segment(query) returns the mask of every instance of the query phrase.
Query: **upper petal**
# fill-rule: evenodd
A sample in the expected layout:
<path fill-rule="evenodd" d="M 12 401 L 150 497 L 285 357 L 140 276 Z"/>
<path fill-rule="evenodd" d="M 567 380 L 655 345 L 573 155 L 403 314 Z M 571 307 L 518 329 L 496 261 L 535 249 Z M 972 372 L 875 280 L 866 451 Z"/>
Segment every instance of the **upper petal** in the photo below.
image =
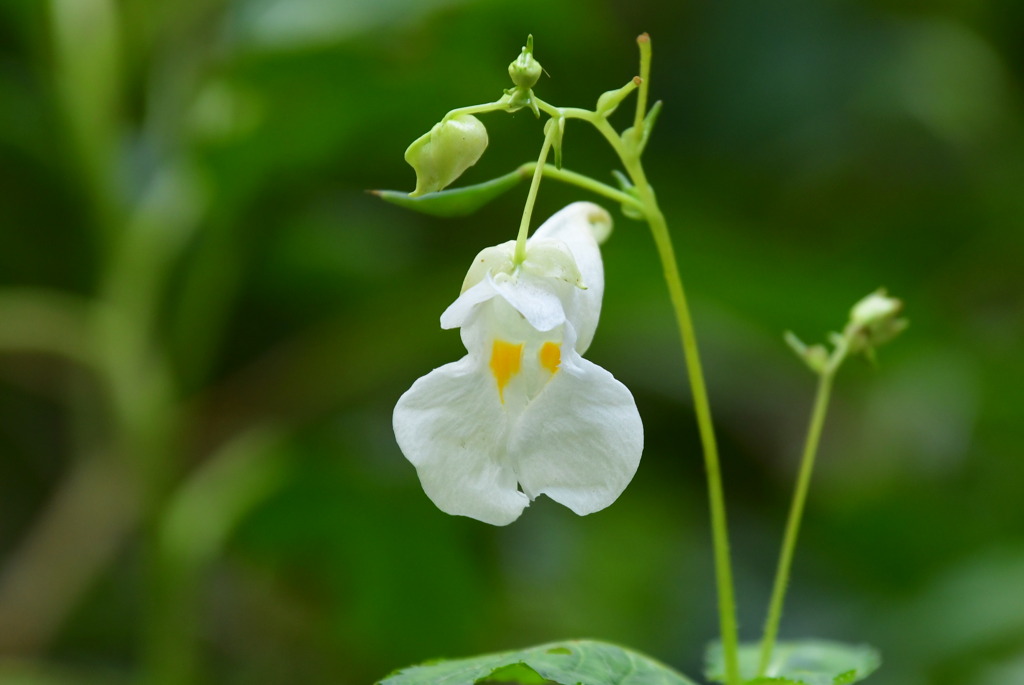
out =
<path fill-rule="evenodd" d="M 505 446 L 507 442 L 507 420 L 494 387 L 494 379 L 483 371 L 476 360 L 467 356 L 461 360 L 444 366 L 417 380 L 400 399 L 394 411 L 393 426 L 397 441 L 405 457 L 415 465 L 424 491 L 437 507 L 449 514 L 468 516 L 493 525 L 506 525 L 519 517 L 530 501 L 517 487 L 516 473 L 509 465 Z"/>
<path fill-rule="evenodd" d="M 570 358 L 558 370 L 544 389 L 526 408 L 510 437 L 509 452 L 514 458 L 520 484 L 531 498 L 545 494 L 581 515 L 600 510 L 611 504 L 627 486 L 637 469 L 643 448 L 643 425 L 630 391 L 604 369 L 570 352 Z"/>
<path fill-rule="evenodd" d="M 483 280 L 463 291 L 460 295 L 441 315 L 440 322 L 442 329 L 449 329 L 464 326 L 478 305 L 489 300 L 498 294 L 490 278 L 484 278 Z"/>
<path fill-rule="evenodd" d="M 520 270 L 515 275 L 499 274 L 490 279 L 494 290 L 510 305 L 523 316 L 530 325 L 538 331 L 550 331 L 566 321 L 565 305 L 558 290 L 571 286 L 561 281 L 535 275 L 525 270 Z"/>
<path fill-rule="evenodd" d="M 489 270 L 479 271 L 478 265 L 486 265 L 487 260 L 482 258 L 489 251 L 503 250 L 504 246 L 498 246 L 481 252 L 466 278 L 461 295 L 441 314 L 441 328 L 448 329 L 470 325 L 478 306 L 497 296 L 501 298 L 535 329 L 539 331 L 549 331 L 566 321 L 565 305 L 572 291 L 579 289 L 562 278 L 552 278 L 528 268 L 523 268 L 508 272 L 502 270 L 495 273 Z M 571 254 L 565 251 L 566 259 L 571 261 Z"/>
<path fill-rule="evenodd" d="M 569 247 L 581 275 L 584 288 L 578 292 L 574 305 L 567 308 L 566 315 L 578 334 L 576 349 L 583 355 L 593 338 L 599 318 L 604 288 L 603 264 L 598 244 L 609 234 L 612 221 L 607 211 L 595 204 L 587 202 L 577 202 L 569 205 L 553 215 L 536 230 L 530 241 L 558 240 L 564 243 Z"/>

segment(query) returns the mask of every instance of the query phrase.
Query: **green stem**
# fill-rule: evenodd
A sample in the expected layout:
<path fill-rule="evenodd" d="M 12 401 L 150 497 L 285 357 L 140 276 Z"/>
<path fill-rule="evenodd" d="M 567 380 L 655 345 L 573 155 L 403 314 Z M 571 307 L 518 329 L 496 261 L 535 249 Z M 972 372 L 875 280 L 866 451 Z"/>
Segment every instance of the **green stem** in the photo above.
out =
<path fill-rule="evenodd" d="M 657 205 L 647 205 L 646 214 L 662 264 L 666 281 L 676 316 L 689 376 L 694 405 L 705 461 L 718 592 L 720 627 L 727 683 L 733 685 L 740 684 L 738 661 L 738 634 L 725 502 L 717 446 L 697 342 L 683 284 L 680 276 L 666 222 Z M 640 190 L 641 199 L 647 194 Z"/>
<path fill-rule="evenodd" d="M 554 106 L 534 96 L 533 100 L 537 105 L 539 110 L 547 114 L 553 118 L 562 117 L 568 119 L 581 119 L 587 121 L 594 122 L 595 118 L 599 118 L 596 112 L 580 108 L 567 108 Z"/>
<path fill-rule="evenodd" d="M 534 174 L 528 194 L 517 237 L 513 260 L 515 264 L 520 264 L 526 259 L 526 243 L 529 231 L 529 226 L 541 179 L 544 174 L 545 163 L 550 150 L 555 133 L 557 119 L 549 120 L 538 161 L 534 170 Z"/>
<path fill-rule="evenodd" d="M 643 206 L 635 197 L 585 175 L 565 169 L 560 169 L 550 164 L 544 164 L 542 170 L 544 177 L 576 186 L 641 211 L 643 210 Z M 532 175 L 537 167 L 537 162 L 529 162 L 519 166 L 519 172 L 524 175 Z"/>
<path fill-rule="evenodd" d="M 802 456 L 801 464 L 789 514 L 763 634 L 758 671 L 758 676 L 764 676 L 770 663 L 777 636 L 795 548 L 821 434 L 827 412 L 834 375 L 845 357 L 847 349 L 846 344 L 840 344 L 834 352 L 825 368 L 820 373 L 814 405 Z"/>
<path fill-rule="evenodd" d="M 644 120 L 646 115 L 649 86 L 651 59 L 651 43 L 648 34 L 644 33 L 637 37 L 637 41 L 640 52 L 640 90 L 638 94 L 633 127 L 636 136 L 641 136 L 643 128 Z"/>
<path fill-rule="evenodd" d="M 636 118 L 633 134 L 636 138 L 627 144 L 601 113 L 577 108 L 558 108 L 535 97 L 534 101 L 540 110 L 555 118 L 580 119 L 590 122 L 609 143 L 621 160 L 636 190 L 633 206 L 639 204 L 649 224 L 661 262 L 680 333 L 683 351 L 689 375 L 699 433 L 703 448 L 709 491 L 709 502 L 717 584 L 721 638 L 727 685 L 741 685 L 738 657 L 738 635 L 725 503 L 717 446 L 706 387 L 693 324 L 665 218 L 658 205 L 653 190 L 647 180 L 639 159 L 649 83 L 651 53 L 649 37 L 645 34 L 638 38 L 641 55 L 641 77 Z M 590 179 L 585 187 L 610 197 L 606 190 L 595 187 Z M 546 151 L 542 151 L 541 161 L 536 171 L 541 172 Z M 538 183 L 539 173 L 534 174 L 534 187 Z"/>
<path fill-rule="evenodd" d="M 485 113 L 506 110 L 510 98 L 507 95 L 494 102 L 463 107 L 451 110 L 443 117 L 442 121 L 446 121 L 455 116 Z"/>
<path fill-rule="evenodd" d="M 666 221 L 639 161 L 635 156 L 625 156 L 620 152 L 620 156 L 636 188 L 639 199 L 643 206 L 662 265 L 672 304 L 675 312 L 688 372 L 700 437 L 703 449 L 709 494 L 709 501 L 717 585 L 720 628 L 727 685 L 739 685 L 741 681 L 738 662 L 738 634 L 725 502 L 720 466 L 709 401 L 693 323 Z M 598 128 L 618 151 L 624 150 L 621 139 L 604 119 Z"/>

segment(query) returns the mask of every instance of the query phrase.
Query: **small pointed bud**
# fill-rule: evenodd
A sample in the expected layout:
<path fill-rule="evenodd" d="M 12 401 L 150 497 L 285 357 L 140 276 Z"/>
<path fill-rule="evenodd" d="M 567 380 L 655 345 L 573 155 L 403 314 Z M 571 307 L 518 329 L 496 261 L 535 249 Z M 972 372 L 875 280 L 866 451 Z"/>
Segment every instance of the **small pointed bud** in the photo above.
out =
<path fill-rule="evenodd" d="M 620 103 L 642 83 L 640 77 L 635 77 L 623 87 L 603 93 L 598 99 L 596 108 L 596 112 L 606 117 L 609 116 L 616 110 Z"/>
<path fill-rule="evenodd" d="M 443 189 L 453 182 L 467 169 L 477 162 L 487 147 L 488 139 L 486 128 L 475 116 L 463 114 L 445 119 L 411 144 L 405 154 L 405 160 L 416 170 L 417 184 L 410 197 L 416 197 Z"/>
<path fill-rule="evenodd" d="M 518 88 L 529 90 L 536 84 L 543 70 L 542 66 L 533 56 L 533 37 L 530 35 L 518 58 L 509 64 L 508 71 L 511 79 Z"/>

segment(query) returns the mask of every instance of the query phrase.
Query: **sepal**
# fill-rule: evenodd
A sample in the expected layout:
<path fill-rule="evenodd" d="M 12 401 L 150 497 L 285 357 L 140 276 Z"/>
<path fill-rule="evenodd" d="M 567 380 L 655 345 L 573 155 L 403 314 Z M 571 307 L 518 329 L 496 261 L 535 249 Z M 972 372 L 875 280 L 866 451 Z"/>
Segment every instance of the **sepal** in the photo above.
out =
<path fill-rule="evenodd" d="M 619 185 L 620 189 L 625 193 L 638 200 L 638 195 L 635 187 L 630 181 L 627 176 L 617 169 L 613 169 L 612 174 Z M 620 209 L 625 217 L 636 220 L 642 220 L 645 218 L 643 212 L 634 206 L 624 203 L 620 203 Z"/>
<path fill-rule="evenodd" d="M 551 145 L 554 151 L 554 164 L 557 169 L 561 169 L 563 157 L 562 155 L 565 126 L 565 118 L 560 116 L 549 119 L 546 123 L 544 129 L 545 136 L 551 135 Z"/>

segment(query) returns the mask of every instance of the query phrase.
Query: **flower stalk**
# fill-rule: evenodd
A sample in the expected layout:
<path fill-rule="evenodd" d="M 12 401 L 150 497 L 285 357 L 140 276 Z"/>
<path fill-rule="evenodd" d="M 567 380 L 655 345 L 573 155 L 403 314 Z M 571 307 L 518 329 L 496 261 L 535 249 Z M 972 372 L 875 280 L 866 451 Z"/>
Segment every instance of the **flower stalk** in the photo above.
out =
<path fill-rule="evenodd" d="M 819 375 L 817 390 L 803 452 L 797 481 L 789 513 L 763 634 L 758 669 L 758 676 L 764 676 L 769 666 L 776 641 L 798 535 L 821 434 L 828 408 L 834 375 L 846 355 L 846 344 L 839 347 Z"/>
<path fill-rule="evenodd" d="M 556 134 L 557 127 L 549 124 L 557 120 L 552 119 L 547 127 L 544 140 L 528 193 L 517 236 L 513 262 L 520 265 L 526 258 L 526 244 L 528 236 L 530 222 L 537 195 L 539 189 L 540 181 L 544 174 L 544 167 L 554 138 Z"/>
<path fill-rule="evenodd" d="M 861 354 L 873 362 L 876 347 L 889 341 L 907 327 L 907 321 L 900 317 L 903 302 L 887 295 L 883 288 L 861 299 L 854 305 L 842 334 L 832 333 L 831 338 L 834 347 L 830 354 L 823 345 L 806 345 L 791 333 L 786 333 L 786 341 L 794 351 L 819 377 L 817 390 L 785 531 L 762 638 L 758 668 L 758 677 L 767 675 L 777 637 L 795 549 L 821 435 L 831 394 L 833 379 L 844 361 L 851 355 Z"/>

